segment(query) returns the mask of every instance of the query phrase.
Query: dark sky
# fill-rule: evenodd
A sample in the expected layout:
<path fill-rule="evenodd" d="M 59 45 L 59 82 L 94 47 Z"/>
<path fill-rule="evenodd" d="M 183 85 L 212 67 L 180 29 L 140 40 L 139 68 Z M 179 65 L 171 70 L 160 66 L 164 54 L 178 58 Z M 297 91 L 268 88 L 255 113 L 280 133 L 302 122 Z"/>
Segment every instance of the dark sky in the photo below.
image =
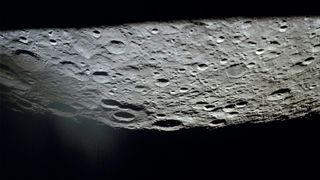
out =
<path fill-rule="evenodd" d="M 182 0 L 124 0 L 115 0 L 99 1 L 95 0 L 69 1 L 53 1 L 49 3 L 29 0 L 25 1 L 10 0 L 1 2 L 0 21 L 0 30 L 28 28 L 46 28 L 87 27 L 96 26 L 151 21 L 186 20 L 206 18 L 220 18 L 241 16 L 258 17 L 291 16 L 309 16 L 320 15 L 319 8 L 312 2 L 306 1 L 282 2 L 277 0 L 259 1 L 253 1 L 243 0 L 239 1 L 225 0 L 192 0 L 188 1 Z"/>
<path fill-rule="evenodd" d="M 165 179 L 169 177 L 175 179 L 183 179 L 193 177 L 193 179 L 211 178 L 223 176 L 242 177 L 283 177 L 310 176 L 319 175 L 319 146 L 320 128 L 319 115 L 310 115 L 302 119 L 295 119 L 282 122 L 276 122 L 264 124 L 248 124 L 214 130 L 210 130 L 203 128 L 197 128 L 172 132 L 163 132 L 147 130 L 136 130 L 114 129 L 96 124 L 92 121 L 84 119 L 77 122 L 67 119 L 60 119 L 49 115 L 43 116 L 10 112 L 2 108 L 0 133 L 1 151 L 1 179 L 27 179 L 32 178 L 55 179 L 111 179 L 136 179 L 145 178 L 154 179 L 158 178 Z"/>

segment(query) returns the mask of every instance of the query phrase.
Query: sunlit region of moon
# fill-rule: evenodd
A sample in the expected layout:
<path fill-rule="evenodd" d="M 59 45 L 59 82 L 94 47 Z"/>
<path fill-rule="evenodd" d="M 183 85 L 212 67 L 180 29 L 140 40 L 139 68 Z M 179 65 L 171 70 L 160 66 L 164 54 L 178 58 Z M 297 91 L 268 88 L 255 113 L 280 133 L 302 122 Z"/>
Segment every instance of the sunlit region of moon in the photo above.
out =
<path fill-rule="evenodd" d="M 309 113 L 320 113 L 320 17 L 283 17 L 261 18 L 240 18 L 208 19 L 191 21 L 149 22 L 75 29 L 33 29 L 0 31 L 0 101 L 15 111 L 26 111 L 36 113 L 49 113 L 76 120 L 84 117 L 114 127 L 137 129 L 177 130 L 183 128 L 202 127 L 217 128 L 225 126 L 251 122 L 255 123 L 290 119 L 304 116 Z"/>

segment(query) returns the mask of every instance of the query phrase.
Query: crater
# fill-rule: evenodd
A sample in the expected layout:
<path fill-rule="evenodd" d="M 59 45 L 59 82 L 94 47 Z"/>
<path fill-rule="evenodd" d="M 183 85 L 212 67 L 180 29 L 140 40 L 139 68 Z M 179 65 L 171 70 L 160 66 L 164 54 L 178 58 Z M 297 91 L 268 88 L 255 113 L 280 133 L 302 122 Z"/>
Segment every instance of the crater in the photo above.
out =
<path fill-rule="evenodd" d="M 40 71 L 44 69 L 46 64 L 46 62 L 40 59 L 39 55 L 30 51 L 24 50 L 18 50 L 14 52 L 15 56 L 13 59 L 15 63 L 16 64 L 23 69 L 27 71 L 31 71 L 32 72 L 36 71 Z"/>
<path fill-rule="evenodd" d="M 180 90 L 180 92 L 184 93 L 188 91 L 189 89 L 186 87 L 181 87 Z"/>
<path fill-rule="evenodd" d="M 92 79 L 99 83 L 108 83 L 110 81 L 109 74 L 105 71 L 96 71 L 91 74 L 93 75 Z"/>
<path fill-rule="evenodd" d="M 316 53 L 320 51 L 320 44 L 317 44 L 313 46 L 312 51 L 314 53 Z"/>
<path fill-rule="evenodd" d="M 220 60 L 220 62 L 222 65 L 227 64 L 227 61 L 229 61 L 225 58 L 224 58 Z"/>
<path fill-rule="evenodd" d="M 217 106 L 213 105 L 208 104 L 210 105 L 205 105 L 204 108 L 205 111 L 211 111 L 215 109 L 216 107 Z"/>
<path fill-rule="evenodd" d="M 211 124 L 216 126 L 219 125 L 225 125 L 227 123 L 226 120 L 220 119 L 216 119 L 210 122 Z"/>
<path fill-rule="evenodd" d="M 28 39 L 26 37 L 22 36 L 20 36 L 19 39 L 19 41 L 25 44 L 29 43 L 28 42 Z"/>
<path fill-rule="evenodd" d="M 208 105 L 208 103 L 204 101 L 199 101 L 195 103 L 192 107 L 192 108 L 200 110 L 198 109 L 204 109 L 204 107 Z"/>
<path fill-rule="evenodd" d="M 153 126 L 164 127 L 176 127 L 182 125 L 182 122 L 177 120 L 175 120 L 169 119 L 171 120 L 167 120 L 157 121 L 152 124 Z"/>
<path fill-rule="evenodd" d="M 282 88 L 284 89 L 280 89 L 276 91 L 275 91 L 268 96 L 267 95 L 267 100 L 271 101 L 275 101 L 280 100 L 287 98 L 290 94 L 291 90 L 288 88 Z"/>
<path fill-rule="evenodd" d="M 141 105 L 138 105 L 126 103 L 122 104 L 121 103 L 119 107 L 123 109 L 130 109 L 136 111 L 140 111 L 144 109 L 145 108 Z"/>
<path fill-rule="evenodd" d="M 152 34 L 158 34 L 159 32 L 159 30 L 157 28 L 153 28 L 151 31 Z"/>
<path fill-rule="evenodd" d="M 56 45 L 57 43 L 58 42 L 54 39 L 49 39 L 49 41 L 52 45 Z"/>
<path fill-rule="evenodd" d="M 134 91 L 139 92 L 142 94 L 144 94 L 144 95 L 149 93 L 150 89 L 148 86 L 141 85 L 137 85 L 133 88 L 135 88 Z"/>
<path fill-rule="evenodd" d="M 236 105 L 234 104 L 228 104 L 230 105 L 226 105 L 222 110 L 225 112 L 228 112 L 229 113 L 233 111 L 234 111 L 234 109 Z"/>
<path fill-rule="evenodd" d="M 303 65 L 307 66 L 308 65 L 312 63 L 315 59 L 314 57 L 309 57 L 303 61 L 302 64 Z"/>
<path fill-rule="evenodd" d="M 263 54 L 264 53 L 264 49 L 258 49 L 257 51 L 256 49 L 256 54 L 259 55 Z"/>
<path fill-rule="evenodd" d="M 245 107 L 248 103 L 247 101 L 240 101 L 236 103 L 236 107 L 239 108 Z"/>
<path fill-rule="evenodd" d="M 100 31 L 96 30 L 94 30 L 93 32 L 92 30 L 92 35 L 96 38 L 102 37 L 101 36 L 101 35 Z"/>
<path fill-rule="evenodd" d="M 164 114 L 156 114 L 157 119 L 158 118 L 163 118 L 167 116 Z"/>
<path fill-rule="evenodd" d="M 287 25 L 284 25 L 280 26 L 280 27 L 279 31 L 282 32 L 283 32 L 287 31 L 288 27 Z"/>
<path fill-rule="evenodd" d="M 102 107 L 107 108 L 113 109 L 118 108 L 122 105 L 118 102 L 118 101 L 110 99 L 103 99 L 101 100 L 102 104 Z"/>
<path fill-rule="evenodd" d="M 128 112 L 122 111 L 118 111 L 120 112 L 117 112 L 113 114 L 113 118 L 118 121 L 125 122 L 129 122 L 134 120 L 135 119 L 135 115 L 132 114 Z"/>
<path fill-rule="evenodd" d="M 120 54 L 124 53 L 126 49 L 126 45 L 123 41 L 117 40 L 111 40 L 107 45 L 107 49 L 110 53 L 115 54 Z"/>
<path fill-rule="evenodd" d="M 241 63 L 242 64 L 238 64 L 232 65 L 226 69 L 226 74 L 227 72 L 228 77 L 235 78 L 239 78 L 243 76 L 246 72 L 248 68 L 247 69 L 246 65 Z"/>
<path fill-rule="evenodd" d="M 156 85 L 160 87 L 164 87 L 168 85 L 169 85 L 169 80 L 164 78 L 159 78 L 161 79 L 157 79 Z"/>
<path fill-rule="evenodd" d="M 74 65 L 76 64 L 71 61 L 61 61 L 60 64 L 65 65 Z"/>
<path fill-rule="evenodd" d="M 178 71 L 180 73 L 185 73 L 186 71 L 186 69 L 184 68 L 179 68 Z"/>
<path fill-rule="evenodd" d="M 208 65 L 206 64 L 200 64 L 197 66 L 198 70 L 203 71 L 207 69 L 208 67 Z"/>
<path fill-rule="evenodd" d="M 94 74 L 92 75 L 99 76 L 108 76 L 108 73 L 104 71 L 97 71 L 92 73 Z"/>
<path fill-rule="evenodd" d="M 255 67 L 256 63 L 255 62 L 251 62 L 247 64 L 247 67 L 250 69 L 254 67 Z"/>
<path fill-rule="evenodd" d="M 223 36 L 219 36 L 216 41 L 217 43 L 221 43 L 224 42 L 225 38 Z"/>

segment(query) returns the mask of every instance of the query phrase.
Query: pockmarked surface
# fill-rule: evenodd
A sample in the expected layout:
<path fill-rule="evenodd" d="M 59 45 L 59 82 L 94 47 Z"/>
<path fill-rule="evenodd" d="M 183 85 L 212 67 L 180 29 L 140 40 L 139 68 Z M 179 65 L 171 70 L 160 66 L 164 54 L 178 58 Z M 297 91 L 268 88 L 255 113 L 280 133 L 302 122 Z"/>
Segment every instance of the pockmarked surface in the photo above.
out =
<path fill-rule="evenodd" d="M 12 110 L 19 111 L 29 111 L 35 113 L 50 113 L 72 120 L 87 118 L 110 126 L 137 129 L 175 130 L 193 127 L 218 127 L 249 122 L 263 122 L 300 117 L 310 113 L 320 113 L 320 17 L 292 17 L 246 18 L 235 18 L 164 22 L 150 22 L 91 28 L 70 29 L 32 29 L 0 31 L 0 101 Z"/>

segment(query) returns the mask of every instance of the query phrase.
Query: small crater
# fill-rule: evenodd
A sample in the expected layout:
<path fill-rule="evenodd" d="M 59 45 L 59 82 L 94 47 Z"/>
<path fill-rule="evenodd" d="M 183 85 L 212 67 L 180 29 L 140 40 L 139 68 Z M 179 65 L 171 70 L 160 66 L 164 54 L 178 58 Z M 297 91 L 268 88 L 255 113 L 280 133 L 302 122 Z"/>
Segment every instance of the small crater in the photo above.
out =
<path fill-rule="evenodd" d="M 142 85 L 136 85 L 135 88 L 138 89 L 143 89 L 147 87 L 143 85 Z"/>
<path fill-rule="evenodd" d="M 104 71 L 97 71 L 92 73 L 94 74 L 92 75 L 99 76 L 108 76 L 108 73 Z"/>
<path fill-rule="evenodd" d="M 197 68 L 199 69 L 197 70 L 203 71 L 207 69 L 208 67 L 208 65 L 206 64 L 198 64 Z"/>
<path fill-rule="evenodd" d="M 315 59 L 314 57 L 308 57 L 308 58 L 304 60 L 301 64 L 305 66 L 306 66 L 312 63 Z"/>
<path fill-rule="evenodd" d="M 167 116 L 164 114 L 156 114 L 157 119 L 158 118 L 163 118 Z"/>
<path fill-rule="evenodd" d="M 22 36 L 20 36 L 19 39 L 19 41 L 25 44 L 29 43 L 28 42 L 28 39 L 26 37 Z"/>
<path fill-rule="evenodd" d="M 223 108 L 229 108 L 227 109 L 234 108 L 235 108 L 235 105 L 234 104 L 230 104 L 228 105 L 227 105 Z"/>
<path fill-rule="evenodd" d="M 235 105 L 236 104 L 228 104 L 230 105 L 226 105 L 222 110 L 225 112 L 228 112 L 229 113 L 233 111 L 234 111 Z"/>
<path fill-rule="evenodd" d="M 188 91 L 188 88 L 186 87 L 181 87 L 180 90 L 180 92 L 184 93 Z"/>
<path fill-rule="evenodd" d="M 49 41 L 52 45 L 56 45 L 57 43 L 58 42 L 54 39 L 49 39 Z"/>
<path fill-rule="evenodd" d="M 140 111 L 144 109 L 145 108 L 141 105 L 137 105 L 126 103 L 123 104 L 122 105 L 121 103 L 120 108 L 125 109 L 130 109 L 136 111 Z"/>
<path fill-rule="evenodd" d="M 279 45 L 281 44 L 277 41 L 270 41 L 270 44 Z"/>
<path fill-rule="evenodd" d="M 182 122 L 177 120 L 164 120 L 162 121 L 157 121 L 152 124 L 153 126 L 164 127 L 174 127 L 182 125 Z"/>
<path fill-rule="evenodd" d="M 224 42 L 225 38 L 223 36 L 219 36 L 216 41 L 217 43 L 221 43 Z"/>
<path fill-rule="evenodd" d="M 66 65 L 75 65 L 75 63 L 71 61 L 62 61 L 58 63 L 61 63 L 59 64 Z"/>
<path fill-rule="evenodd" d="M 186 69 L 184 68 L 179 68 L 178 71 L 180 73 L 185 73 L 186 71 Z"/>
<path fill-rule="evenodd" d="M 317 86 L 318 85 L 314 84 L 310 86 L 309 89 L 313 89 L 317 87 Z"/>
<path fill-rule="evenodd" d="M 209 103 L 202 101 L 196 102 L 197 105 L 205 105 Z"/>
<path fill-rule="evenodd" d="M 166 83 L 170 81 L 167 79 L 161 78 L 156 80 L 159 82 L 164 83 Z"/>
<path fill-rule="evenodd" d="M 258 43 L 252 41 L 248 41 L 248 44 L 252 45 L 250 46 L 254 46 Z"/>
<path fill-rule="evenodd" d="M 314 53 L 320 52 L 320 44 L 317 44 L 313 46 L 312 51 Z"/>
<path fill-rule="evenodd" d="M 159 78 L 161 79 L 157 79 L 156 85 L 160 87 L 164 87 L 168 85 L 169 85 L 169 80 L 164 78 Z"/>
<path fill-rule="evenodd" d="M 126 48 L 126 44 L 122 41 L 118 40 L 112 40 L 108 43 L 107 48 L 107 49 L 110 53 L 115 54 L 120 54 L 124 53 Z"/>
<path fill-rule="evenodd" d="M 128 112 L 122 111 L 121 111 L 114 113 L 113 116 L 114 119 L 121 122 L 129 122 L 134 120 L 135 119 L 135 115 L 132 114 Z"/>
<path fill-rule="evenodd" d="M 260 55 L 264 53 L 264 49 L 258 49 L 258 51 L 257 49 L 255 53 L 258 55 Z"/>
<path fill-rule="evenodd" d="M 247 67 L 250 69 L 254 67 L 255 67 L 256 63 L 255 62 L 251 62 L 247 64 Z"/>
<path fill-rule="evenodd" d="M 195 109 L 204 109 L 205 106 L 209 104 L 208 103 L 204 101 L 198 101 L 200 102 L 196 102 L 192 107 Z"/>
<path fill-rule="evenodd" d="M 108 83 L 110 82 L 110 78 L 108 73 L 105 71 L 96 71 L 92 73 L 93 77 L 92 78 L 93 80 L 99 83 Z"/>
<path fill-rule="evenodd" d="M 283 94 L 285 93 L 289 93 L 292 91 L 288 88 L 282 88 L 284 89 L 280 89 L 276 91 L 275 91 L 269 95 Z"/>
<path fill-rule="evenodd" d="M 101 37 L 101 35 L 100 31 L 96 30 L 95 30 L 91 32 L 93 33 L 93 35 L 92 33 L 93 37 L 97 38 Z"/>
<path fill-rule="evenodd" d="M 159 32 L 159 30 L 157 28 L 153 28 L 151 31 L 152 34 L 158 34 Z"/>
<path fill-rule="evenodd" d="M 282 88 L 284 89 L 280 89 L 276 91 L 275 91 L 268 96 L 267 99 L 267 100 L 271 101 L 275 101 L 280 100 L 287 98 L 290 94 L 291 90 L 288 88 Z"/>
<path fill-rule="evenodd" d="M 224 58 L 220 60 L 220 62 L 222 65 L 226 64 L 228 60 L 225 58 Z"/>
<path fill-rule="evenodd" d="M 118 108 L 122 105 L 118 102 L 118 101 L 110 99 L 103 99 L 101 100 L 102 104 L 102 107 L 113 109 Z"/>
<path fill-rule="evenodd" d="M 243 76 L 247 70 L 249 68 L 245 67 L 247 66 L 245 65 L 241 63 L 242 64 L 238 64 L 232 65 L 226 69 L 226 74 L 227 72 L 228 77 L 234 78 L 238 78 Z"/>
<path fill-rule="evenodd" d="M 287 31 L 288 27 L 287 25 L 284 25 L 280 26 L 280 27 L 279 31 L 282 32 L 283 32 Z"/>
<path fill-rule="evenodd" d="M 151 89 L 147 86 L 141 85 L 136 85 L 135 87 L 135 91 L 139 92 L 143 94 L 147 94 L 150 90 Z"/>
<path fill-rule="evenodd" d="M 212 125 L 225 125 L 227 123 L 226 120 L 220 119 L 216 119 L 210 122 Z"/>
<path fill-rule="evenodd" d="M 204 107 L 205 112 L 206 111 L 210 111 L 215 109 L 217 107 L 213 105 L 207 105 L 205 106 Z"/>
<path fill-rule="evenodd" d="M 248 103 L 247 101 L 240 101 L 236 103 L 236 107 L 239 108 L 245 107 Z"/>

